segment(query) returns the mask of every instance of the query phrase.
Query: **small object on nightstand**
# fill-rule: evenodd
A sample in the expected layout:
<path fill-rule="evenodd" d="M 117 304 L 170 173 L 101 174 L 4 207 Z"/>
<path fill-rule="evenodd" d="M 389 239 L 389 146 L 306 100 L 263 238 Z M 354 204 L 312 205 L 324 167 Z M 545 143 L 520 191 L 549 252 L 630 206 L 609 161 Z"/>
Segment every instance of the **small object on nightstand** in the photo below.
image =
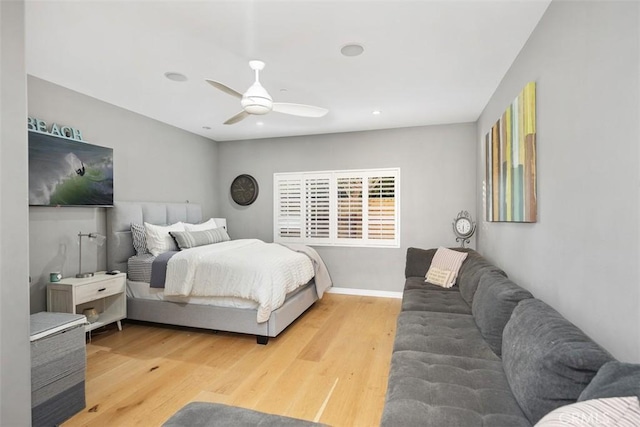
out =
<path fill-rule="evenodd" d="M 106 237 L 100 234 L 96 233 L 86 233 L 78 232 L 79 254 L 79 270 L 77 275 L 76 273 L 76 278 L 88 278 L 93 276 L 95 274 L 92 272 L 82 272 L 82 237 L 86 237 L 90 240 L 95 240 L 100 247 L 105 241 Z"/>
<path fill-rule="evenodd" d="M 62 274 L 59 272 L 53 272 L 51 273 L 50 274 L 50 282 L 59 282 L 62 278 Z"/>
<path fill-rule="evenodd" d="M 106 274 L 111 275 L 116 275 L 120 273 L 120 270 L 109 270 L 111 271 L 107 271 Z"/>
<path fill-rule="evenodd" d="M 97 321 L 99 317 L 99 313 L 98 312 L 95 308 L 91 307 L 89 308 L 84 309 L 82 313 L 85 315 L 89 323 L 93 323 Z"/>

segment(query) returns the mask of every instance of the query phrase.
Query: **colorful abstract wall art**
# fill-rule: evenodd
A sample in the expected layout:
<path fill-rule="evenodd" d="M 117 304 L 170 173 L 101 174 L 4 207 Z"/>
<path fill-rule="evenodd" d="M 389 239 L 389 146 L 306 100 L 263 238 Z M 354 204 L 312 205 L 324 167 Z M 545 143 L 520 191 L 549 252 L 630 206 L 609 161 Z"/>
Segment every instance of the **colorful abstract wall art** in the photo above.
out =
<path fill-rule="evenodd" d="M 486 165 L 485 198 L 485 220 L 492 222 L 537 222 L 536 170 L 536 82 L 529 82 L 486 135 L 485 142 Z"/>

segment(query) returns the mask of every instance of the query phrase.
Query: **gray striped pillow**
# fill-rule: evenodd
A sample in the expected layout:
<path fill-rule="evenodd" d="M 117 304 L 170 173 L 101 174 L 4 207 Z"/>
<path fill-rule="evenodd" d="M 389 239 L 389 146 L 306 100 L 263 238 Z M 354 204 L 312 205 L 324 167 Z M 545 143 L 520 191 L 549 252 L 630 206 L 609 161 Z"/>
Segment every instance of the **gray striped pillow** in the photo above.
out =
<path fill-rule="evenodd" d="M 635 395 L 628 397 L 620 397 L 588 400 L 560 407 L 544 416 L 535 426 L 538 427 L 596 427 L 600 426 L 633 427 L 640 425 L 640 407 L 638 399 Z"/>
<path fill-rule="evenodd" d="M 147 246 L 146 236 L 145 229 L 143 224 L 131 223 L 131 229 L 133 242 L 133 246 L 136 251 L 136 255 L 140 256 L 149 253 Z"/>
<path fill-rule="evenodd" d="M 168 234 L 172 236 L 180 250 L 206 245 L 218 243 L 231 240 L 224 228 L 220 228 L 198 231 L 172 231 Z"/>

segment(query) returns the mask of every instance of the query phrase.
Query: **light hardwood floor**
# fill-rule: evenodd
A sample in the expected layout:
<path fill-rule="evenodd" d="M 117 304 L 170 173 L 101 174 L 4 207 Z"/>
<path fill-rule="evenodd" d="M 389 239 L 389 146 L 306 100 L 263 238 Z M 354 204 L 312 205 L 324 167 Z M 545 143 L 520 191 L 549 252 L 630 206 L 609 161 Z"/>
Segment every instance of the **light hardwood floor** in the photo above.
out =
<path fill-rule="evenodd" d="M 396 299 L 327 294 L 323 298 L 278 337 L 271 338 L 267 346 L 257 345 L 253 336 L 135 323 L 125 323 L 122 333 L 113 328 L 102 334 L 94 334 L 87 348 L 86 408 L 62 426 L 159 426 L 184 405 L 192 401 L 216 402 L 340 426 L 378 426 L 383 406 L 396 323 L 401 301 Z"/>

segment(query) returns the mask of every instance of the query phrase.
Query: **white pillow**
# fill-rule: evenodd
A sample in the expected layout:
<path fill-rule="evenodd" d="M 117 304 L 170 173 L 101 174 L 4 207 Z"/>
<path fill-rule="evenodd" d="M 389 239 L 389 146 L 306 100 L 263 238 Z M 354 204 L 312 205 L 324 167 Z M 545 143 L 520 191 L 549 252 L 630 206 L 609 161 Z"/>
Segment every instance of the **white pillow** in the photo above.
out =
<path fill-rule="evenodd" d="M 194 224 L 184 223 L 185 232 L 186 231 L 203 231 L 213 229 L 218 227 L 214 219 L 212 218 L 207 221 L 203 223 L 198 224 Z M 174 231 L 176 230 L 172 230 L 170 231 Z"/>
<path fill-rule="evenodd" d="M 442 287 L 449 288 L 453 286 L 457 277 L 458 272 L 462 264 L 468 255 L 466 252 L 460 252 L 442 247 L 439 247 L 433 258 L 428 272 L 425 277 L 425 281 Z M 439 277 L 442 276 L 441 271 L 450 272 L 452 273 L 445 280 L 441 280 L 436 283 L 430 281 L 428 277 L 436 275 Z"/>
<path fill-rule="evenodd" d="M 144 222 L 147 245 L 148 250 L 152 255 L 157 256 L 162 253 L 170 251 L 177 251 L 178 248 L 174 240 L 169 233 L 171 231 L 185 231 L 184 224 L 180 222 L 167 226 L 160 226 L 151 224 Z"/>
<path fill-rule="evenodd" d="M 640 425 L 640 407 L 638 399 L 635 395 L 628 397 L 618 397 L 588 400 L 568 405 L 558 408 L 544 416 L 535 426 L 538 427 L 585 427 L 608 426 L 612 427 L 616 426 L 621 427 Z"/>

